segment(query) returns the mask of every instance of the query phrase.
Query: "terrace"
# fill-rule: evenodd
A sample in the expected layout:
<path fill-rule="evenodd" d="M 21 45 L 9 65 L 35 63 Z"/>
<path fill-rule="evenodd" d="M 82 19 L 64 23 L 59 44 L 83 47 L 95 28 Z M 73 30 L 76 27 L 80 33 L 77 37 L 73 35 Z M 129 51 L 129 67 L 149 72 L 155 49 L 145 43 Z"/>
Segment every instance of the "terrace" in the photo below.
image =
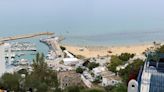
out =
<path fill-rule="evenodd" d="M 142 68 L 139 74 L 138 79 L 139 80 L 137 80 L 139 84 L 138 89 L 139 87 L 139 92 L 163 92 L 164 90 L 164 83 L 163 85 L 164 81 L 164 54 L 162 53 L 158 53 L 157 55 L 157 53 L 152 55 L 153 54 L 149 53 L 150 55 L 148 55 L 148 57 L 143 68 L 143 70 Z"/>

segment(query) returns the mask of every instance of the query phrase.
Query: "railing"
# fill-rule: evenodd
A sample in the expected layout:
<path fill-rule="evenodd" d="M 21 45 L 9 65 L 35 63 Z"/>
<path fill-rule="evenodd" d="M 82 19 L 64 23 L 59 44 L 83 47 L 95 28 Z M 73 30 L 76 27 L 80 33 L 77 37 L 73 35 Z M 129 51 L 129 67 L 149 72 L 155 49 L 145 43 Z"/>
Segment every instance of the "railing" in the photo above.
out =
<path fill-rule="evenodd" d="M 138 92 L 140 92 L 140 88 L 141 84 L 140 86 L 141 82 L 141 78 L 143 69 L 143 66 L 141 66 L 138 74 L 137 81 L 139 85 L 138 86 Z"/>

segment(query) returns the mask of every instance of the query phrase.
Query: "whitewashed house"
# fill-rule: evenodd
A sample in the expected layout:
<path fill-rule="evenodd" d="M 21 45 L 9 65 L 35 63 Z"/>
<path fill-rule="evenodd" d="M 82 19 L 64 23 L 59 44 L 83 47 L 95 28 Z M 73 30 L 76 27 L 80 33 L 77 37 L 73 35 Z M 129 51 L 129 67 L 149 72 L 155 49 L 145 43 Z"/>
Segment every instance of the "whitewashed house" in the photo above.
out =
<path fill-rule="evenodd" d="M 109 85 L 113 86 L 119 83 L 121 83 L 121 81 L 119 77 L 115 76 L 116 77 L 112 76 L 107 76 L 109 77 L 102 77 L 102 86 L 111 86 Z"/>
<path fill-rule="evenodd" d="M 115 75 L 115 73 L 108 71 L 103 72 L 101 73 L 102 79 L 102 86 L 111 86 L 115 85 L 119 83 L 121 83 L 121 78 L 119 76 Z"/>
<path fill-rule="evenodd" d="M 97 76 L 101 75 L 102 72 L 108 71 L 106 67 L 100 66 L 99 67 L 93 68 L 92 72 L 93 72 L 95 76 Z"/>

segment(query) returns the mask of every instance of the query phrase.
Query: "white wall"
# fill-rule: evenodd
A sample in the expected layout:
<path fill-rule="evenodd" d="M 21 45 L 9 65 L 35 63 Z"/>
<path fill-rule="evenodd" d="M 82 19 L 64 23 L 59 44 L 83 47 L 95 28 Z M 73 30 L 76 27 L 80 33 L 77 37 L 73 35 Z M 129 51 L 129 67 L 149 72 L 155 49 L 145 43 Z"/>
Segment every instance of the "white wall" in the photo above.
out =
<path fill-rule="evenodd" d="M 4 75 L 2 74 L 5 73 L 6 69 L 5 62 L 5 52 L 4 45 L 0 45 L 0 76 Z"/>
<path fill-rule="evenodd" d="M 102 81 L 102 86 L 107 86 L 111 85 L 111 86 L 115 85 L 119 83 L 119 81 L 115 80 L 110 80 L 106 78 L 103 78 Z"/>

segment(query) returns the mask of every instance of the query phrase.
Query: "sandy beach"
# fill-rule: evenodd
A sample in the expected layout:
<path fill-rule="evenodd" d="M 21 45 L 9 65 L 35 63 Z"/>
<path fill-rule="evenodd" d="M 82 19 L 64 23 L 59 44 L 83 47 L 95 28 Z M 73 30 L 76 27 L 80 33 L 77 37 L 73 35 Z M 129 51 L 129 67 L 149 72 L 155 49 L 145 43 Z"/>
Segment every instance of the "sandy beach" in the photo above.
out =
<path fill-rule="evenodd" d="M 132 53 L 137 54 L 135 55 L 139 55 L 141 54 L 146 50 L 148 50 L 146 49 L 155 46 L 152 44 L 139 44 L 137 45 L 121 46 L 82 46 L 84 47 L 80 46 L 66 45 L 64 45 L 68 51 L 69 51 L 75 54 L 76 55 L 80 55 L 84 56 L 88 58 L 91 57 L 95 57 L 99 55 L 99 56 L 114 55 L 118 55 L 125 52 Z"/>

